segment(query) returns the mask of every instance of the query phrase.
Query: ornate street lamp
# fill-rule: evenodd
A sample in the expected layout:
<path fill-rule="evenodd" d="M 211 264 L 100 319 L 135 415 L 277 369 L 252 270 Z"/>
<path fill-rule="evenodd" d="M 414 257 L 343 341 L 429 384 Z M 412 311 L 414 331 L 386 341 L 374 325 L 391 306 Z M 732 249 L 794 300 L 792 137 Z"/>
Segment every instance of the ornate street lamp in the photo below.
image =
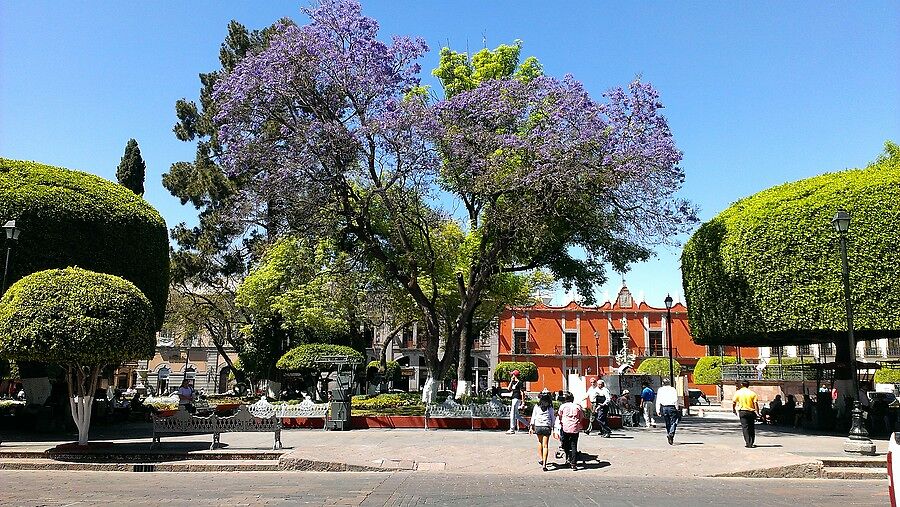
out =
<path fill-rule="evenodd" d="M 674 369 L 671 324 L 671 309 L 673 305 L 673 300 L 668 293 L 664 301 L 667 311 L 667 318 L 666 322 L 667 326 L 667 341 L 669 356 L 670 385 L 675 388 Z"/>
<path fill-rule="evenodd" d="M 11 220 L 6 222 L 3 228 L 5 230 L 7 242 L 7 249 L 5 262 L 2 281 L 2 292 L 5 292 L 7 285 L 7 281 L 10 259 L 12 246 L 18 239 L 21 231 L 16 226 L 15 220 Z"/>
<path fill-rule="evenodd" d="M 869 438 L 862 417 L 862 411 L 860 407 L 859 395 L 858 374 L 856 364 L 856 344 L 854 336 L 854 330 L 849 278 L 849 267 L 847 251 L 847 238 L 850 222 L 850 214 L 844 210 L 838 210 L 832 221 L 832 225 L 839 237 L 842 261 L 842 275 L 850 355 L 849 364 L 852 383 L 853 408 L 851 412 L 852 416 L 852 423 L 849 435 L 844 447 L 845 452 L 871 455 L 875 455 L 875 445 Z"/>

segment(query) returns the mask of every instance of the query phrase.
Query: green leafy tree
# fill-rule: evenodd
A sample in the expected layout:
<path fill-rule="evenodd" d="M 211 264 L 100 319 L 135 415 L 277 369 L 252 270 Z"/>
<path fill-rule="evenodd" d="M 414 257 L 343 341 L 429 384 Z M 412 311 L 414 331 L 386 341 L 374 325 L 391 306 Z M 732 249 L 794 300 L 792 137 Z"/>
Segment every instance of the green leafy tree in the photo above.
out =
<path fill-rule="evenodd" d="M 900 149 L 888 141 L 883 155 L 867 168 L 830 173 L 768 189 L 740 200 L 700 227 L 688 241 L 682 255 L 682 275 L 692 334 L 700 344 L 770 346 L 832 342 L 836 344 L 837 379 L 850 379 L 851 350 L 848 341 L 839 241 L 830 221 L 838 209 L 845 209 L 853 216 L 848 239 L 851 299 L 854 310 L 855 338 L 860 340 L 900 336 L 900 288 L 897 277 L 884 267 L 900 265 L 900 241 L 895 217 L 900 209 Z"/>
<path fill-rule="evenodd" d="M 117 179 L 119 184 L 127 188 L 136 194 L 142 196 L 144 193 L 144 185 L 146 170 L 146 165 L 141 155 L 140 149 L 136 140 L 131 138 L 126 145 L 124 153 L 116 172 Z"/>
<path fill-rule="evenodd" d="M 875 372 L 874 379 L 875 383 L 890 384 L 900 384 L 900 370 L 896 369 L 882 367 Z"/>
<path fill-rule="evenodd" d="M 107 365 L 116 365 L 124 361 L 152 357 L 154 352 L 156 324 L 152 305 L 145 295 L 133 284 L 121 278 L 77 268 L 68 268 L 60 270 L 47 270 L 28 275 L 9 288 L 0 301 L 0 355 L 18 360 L 35 361 L 59 364 L 66 369 L 72 415 L 78 430 L 78 443 L 85 446 L 88 440 L 91 409 L 99 375 Z"/>
<path fill-rule="evenodd" d="M 669 360 L 666 358 L 647 358 L 642 360 L 636 371 L 637 373 L 641 374 L 662 376 L 668 378 L 669 374 Z M 680 376 L 682 367 L 677 361 L 673 361 L 673 370 L 675 377 Z"/>
<path fill-rule="evenodd" d="M 395 361 L 386 361 L 384 369 L 382 369 L 381 361 L 371 361 L 367 367 L 367 378 L 371 383 L 396 382 L 401 379 L 401 366 Z"/>

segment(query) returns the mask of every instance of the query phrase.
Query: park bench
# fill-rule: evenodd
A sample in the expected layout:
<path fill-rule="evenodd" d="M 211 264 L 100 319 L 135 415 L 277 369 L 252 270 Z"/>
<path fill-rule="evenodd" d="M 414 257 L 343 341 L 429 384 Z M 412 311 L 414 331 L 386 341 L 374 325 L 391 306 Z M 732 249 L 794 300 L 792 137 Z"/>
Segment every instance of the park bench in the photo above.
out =
<path fill-rule="evenodd" d="M 166 417 L 152 416 L 153 426 L 153 434 L 151 449 L 160 441 L 160 436 L 166 436 L 190 434 L 213 434 L 211 450 L 220 445 L 220 434 L 231 432 L 274 432 L 274 440 L 273 449 L 279 449 L 283 446 L 280 439 L 281 427 L 281 418 L 273 416 L 261 417 L 255 416 L 251 407 L 240 407 L 233 416 L 221 417 L 214 414 L 206 417 L 194 416 L 184 410 L 179 410 L 174 416 Z"/>
<path fill-rule="evenodd" d="M 510 407 L 504 404 L 496 397 L 492 398 L 489 402 L 482 404 L 470 404 L 462 405 L 449 397 L 441 403 L 435 404 L 428 404 L 426 407 L 424 421 L 425 429 L 428 430 L 428 423 L 429 419 L 446 419 L 450 418 L 459 419 L 470 419 L 471 425 L 471 429 L 475 430 L 475 419 L 504 419 L 509 417 Z"/>

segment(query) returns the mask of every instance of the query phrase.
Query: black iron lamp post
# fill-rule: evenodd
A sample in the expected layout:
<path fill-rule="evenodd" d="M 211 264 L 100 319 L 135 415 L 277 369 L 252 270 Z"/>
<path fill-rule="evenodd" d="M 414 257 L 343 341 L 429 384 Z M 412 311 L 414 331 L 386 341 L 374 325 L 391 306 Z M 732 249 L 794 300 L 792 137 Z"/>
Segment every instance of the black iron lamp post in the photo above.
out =
<path fill-rule="evenodd" d="M 667 318 L 666 322 L 667 326 L 667 341 L 669 356 L 669 363 L 670 385 L 675 388 L 673 353 L 671 327 L 671 309 L 673 305 L 673 300 L 668 293 L 664 301 L 667 311 Z"/>
<path fill-rule="evenodd" d="M 863 419 L 863 414 L 860 408 L 858 377 L 856 365 L 856 345 L 854 334 L 853 318 L 849 279 L 849 265 L 847 251 L 847 238 L 850 222 L 850 214 L 844 210 L 838 210 L 831 222 L 839 237 L 842 261 L 842 276 L 850 355 L 849 363 L 852 385 L 853 408 L 851 412 L 852 424 L 845 447 L 845 452 L 871 455 L 875 455 L 875 446 L 869 438 Z"/>
<path fill-rule="evenodd" d="M 7 249 L 3 274 L 1 291 L 5 293 L 7 286 L 7 280 L 11 254 L 12 245 L 18 240 L 21 231 L 16 226 L 15 220 L 11 220 L 6 222 L 3 228 L 5 230 L 7 242 Z"/>

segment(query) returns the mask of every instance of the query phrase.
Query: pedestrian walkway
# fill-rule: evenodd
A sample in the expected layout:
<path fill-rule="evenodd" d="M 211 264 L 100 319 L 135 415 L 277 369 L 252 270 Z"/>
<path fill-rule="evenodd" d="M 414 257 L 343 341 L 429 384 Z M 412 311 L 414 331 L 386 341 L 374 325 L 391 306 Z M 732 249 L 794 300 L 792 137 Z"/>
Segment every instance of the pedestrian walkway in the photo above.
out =
<path fill-rule="evenodd" d="M 230 433 L 222 435 L 223 449 L 213 452 L 207 451 L 209 436 L 191 435 L 165 438 L 158 452 L 172 454 L 173 460 L 194 459 L 207 463 L 225 459 L 246 460 L 257 454 L 260 460 L 279 459 L 284 468 L 307 470 L 413 470 L 430 473 L 508 474 L 512 463 L 520 470 L 527 470 L 531 464 L 538 473 L 536 439 L 526 433 L 511 435 L 498 431 L 395 429 L 372 429 L 341 432 L 317 430 L 287 430 L 282 433 L 283 453 L 271 452 L 271 435 L 264 433 Z M 578 447 L 587 459 L 584 469 L 577 474 L 632 477 L 697 477 L 727 475 L 813 477 L 821 467 L 820 460 L 831 457 L 848 457 L 843 451 L 844 436 L 812 435 L 771 426 L 758 426 L 756 449 L 744 449 L 738 419 L 729 413 L 719 412 L 705 417 L 685 417 L 679 427 L 674 446 L 668 446 L 664 429 L 630 428 L 615 431 L 612 438 L 582 435 Z M 103 428 L 92 434 L 92 441 L 110 440 L 117 453 L 139 458 L 149 452 L 149 431 L 141 433 L 139 425 L 123 428 Z M 22 459 L 30 454 L 32 458 L 67 440 L 34 441 L 23 435 L 5 435 L 0 449 L 0 461 L 8 462 Z M 887 440 L 875 442 L 882 457 L 887 449 Z M 551 440 L 551 457 L 558 444 Z M 554 473 L 571 472 L 561 469 Z"/>

